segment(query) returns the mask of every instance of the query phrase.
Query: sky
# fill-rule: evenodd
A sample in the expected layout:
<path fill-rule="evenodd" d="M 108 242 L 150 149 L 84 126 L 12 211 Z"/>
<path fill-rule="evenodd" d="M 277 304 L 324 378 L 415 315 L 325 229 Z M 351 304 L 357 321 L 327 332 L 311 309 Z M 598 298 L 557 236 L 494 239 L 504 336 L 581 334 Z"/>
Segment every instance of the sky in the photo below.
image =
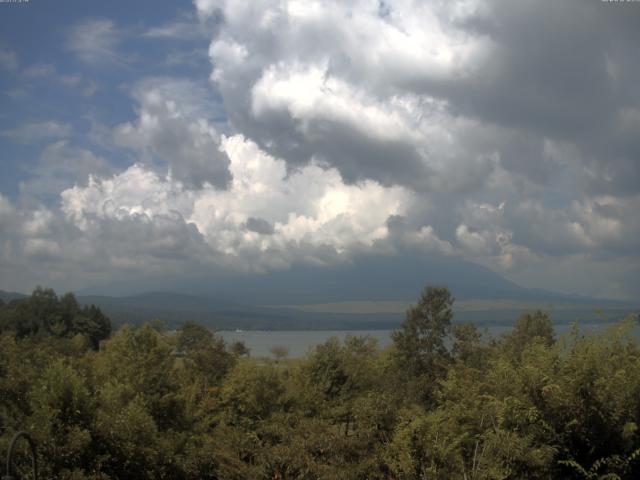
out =
<path fill-rule="evenodd" d="M 365 257 L 428 256 L 462 259 L 484 266 L 521 285 L 598 297 L 634 299 L 640 294 L 640 34 L 640 2 L 565 0 L 558 2 L 491 0 L 388 0 L 116 1 L 106 2 L 25 0 L 0 5 L 0 290 L 28 291 L 39 284 L 62 290 L 162 278 L 174 283 L 229 272 L 259 276 L 300 266 L 327 269 Z"/>

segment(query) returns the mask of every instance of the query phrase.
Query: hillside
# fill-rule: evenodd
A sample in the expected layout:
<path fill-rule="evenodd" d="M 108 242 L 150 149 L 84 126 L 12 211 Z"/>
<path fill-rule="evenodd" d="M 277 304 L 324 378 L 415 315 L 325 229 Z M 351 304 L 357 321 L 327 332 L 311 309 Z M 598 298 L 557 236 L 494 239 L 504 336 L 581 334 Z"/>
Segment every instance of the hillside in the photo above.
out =
<path fill-rule="evenodd" d="M 359 257 L 352 262 L 332 267 L 300 267 L 257 275 L 227 275 L 177 282 L 167 279 L 152 279 L 134 284 L 119 284 L 80 290 L 80 302 L 97 304 L 117 321 L 137 323 L 149 318 L 160 318 L 174 326 L 187 319 L 202 322 L 219 329 L 354 329 L 395 328 L 404 317 L 404 313 L 426 284 L 447 285 L 456 297 L 456 320 L 492 324 L 512 323 L 522 312 L 537 309 L 552 311 L 554 320 L 563 323 L 579 320 L 590 322 L 603 321 L 602 308 L 607 319 L 619 319 L 638 307 L 632 303 L 589 298 L 538 289 L 525 288 L 484 267 L 463 260 L 446 257 L 418 257 L 405 255 L 390 257 Z"/>
<path fill-rule="evenodd" d="M 473 321 L 480 324 L 510 324 L 523 312 L 540 309 L 553 313 L 554 322 L 565 323 L 580 320 L 584 322 L 599 322 L 605 320 L 617 320 L 638 309 L 638 303 L 587 298 L 538 289 L 525 288 L 484 267 L 462 260 L 445 257 L 425 257 L 398 256 L 394 257 L 361 257 L 350 263 L 329 268 L 297 267 L 289 270 L 249 276 L 229 275 L 188 282 L 160 284 L 157 280 L 84 289 L 77 292 L 80 304 L 96 304 L 117 324 L 129 323 L 138 324 L 150 319 L 160 319 L 173 328 L 188 320 L 200 322 L 216 329 L 273 330 L 338 329 L 381 329 L 396 328 L 425 285 L 447 285 L 456 297 L 456 322 Z M 12 299 L 21 297 L 20 293 L 2 292 L 0 298 Z"/>

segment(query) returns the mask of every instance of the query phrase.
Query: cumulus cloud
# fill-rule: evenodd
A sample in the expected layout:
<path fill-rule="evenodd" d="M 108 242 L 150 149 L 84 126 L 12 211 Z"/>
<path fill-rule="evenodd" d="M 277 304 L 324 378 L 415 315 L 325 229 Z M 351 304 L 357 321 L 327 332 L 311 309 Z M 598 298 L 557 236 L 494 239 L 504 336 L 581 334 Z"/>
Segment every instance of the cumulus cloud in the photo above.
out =
<path fill-rule="evenodd" d="M 138 103 L 138 118 L 136 122 L 128 122 L 117 126 L 114 131 L 114 139 L 117 145 L 130 148 L 140 153 L 142 161 L 149 163 L 161 162 L 162 166 L 169 165 L 173 177 L 192 187 L 200 188 L 206 183 L 224 189 L 230 180 L 228 155 L 219 149 L 220 135 L 214 123 L 216 108 L 206 89 L 190 81 L 165 78 L 153 78 L 141 81 L 134 90 L 133 96 Z"/>
<path fill-rule="evenodd" d="M 411 0 L 296 1 L 264 0 L 249 2 L 195 0 L 198 18 L 180 14 L 175 21 L 141 31 L 144 38 L 198 42 L 209 32 L 210 80 L 161 77 L 141 79 L 127 87 L 134 104 L 134 117 L 115 126 L 99 125 L 100 147 L 131 161 L 128 166 L 110 169 L 97 154 L 71 146 L 62 126 L 40 124 L 40 140 L 50 140 L 37 167 L 60 180 L 49 193 L 62 191 L 60 211 L 52 207 L 48 230 L 33 229 L 46 215 L 35 216 L 0 197 L 0 212 L 23 238 L 12 240 L 11 255 L 31 255 L 48 262 L 65 257 L 69 245 L 102 269 L 195 268 L 201 264 L 253 270 L 285 268 L 294 263 L 329 264 L 365 252 L 460 256 L 487 265 L 524 284 L 563 289 L 572 272 L 585 274 L 576 290 L 623 295 L 623 280 L 638 270 L 640 186 L 640 102 L 635 85 L 640 72 L 633 48 L 640 40 L 640 10 L 632 6 L 570 0 L 543 5 L 533 1 L 465 0 L 423 2 Z M 120 46 L 123 31 L 109 20 L 89 19 L 73 27 L 66 46 L 85 63 L 124 63 Z M 30 129 L 18 127 L 2 133 L 7 139 L 28 139 Z M 179 52 L 166 60 L 174 65 L 194 62 L 194 55 Z M 33 80 L 47 72 L 44 64 L 22 72 Z M 22 192 L 41 188 L 26 181 Z M 545 267 L 555 278 L 544 278 Z"/>
<path fill-rule="evenodd" d="M 371 180 L 355 184 L 345 184 L 337 170 L 312 163 L 294 172 L 287 172 L 285 162 L 261 151 L 257 145 L 240 135 L 222 138 L 221 146 L 229 157 L 232 179 L 227 189 L 221 190 L 209 185 L 199 189 L 192 189 L 166 171 L 162 174 L 144 164 L 136 164 L 117 174 L 90 177 L 86 184 L 78 184 L 61 192 L 59 210 L 39 205 L 17 209 L 7 198 L 0 196 L 0 225 L 11 227 L 2 231 L 3 259 L 3 278 L 11 272 L 14 280 L 35 274 L 36 264 L 62 281 L 96 281 L 128 274 L 133 275 L 184 272 L 187 267 L 191 273 L 207 270 L 259 271 L 286 268 L 294 264 L 328 265 L 347 259 L 356 252 L 371 250 L 389 237 L 388 218 L 406 213 L 412 201 L 411 193 L 402 187 L 385 187 Z M 426 237 L 433 239 L 433 231 L 426 231 Z"/>
<path fill-rule="evenodd" d="M 228 256 L 227 261 L 237 258 L 235 268 L 262 268 L 266 265 L 283 267 L 308 257 L 320 261 L 327 251 L 331 255 L 348 254 L 354 250 L 371 247 L 388 236 L 387 221 L 390 216 L 404 213 L 412 200 L 409 192 L 400 187 L 385 187 L 371 180 L 354 185 L 345 184 L 336 170 L 312 164 L 288 175 L 284 162 L 261 151 L 256 144 L 238 135 L 223 139 L 222 146 L 229 157 L 232 180 L 227 190 L 219 190 L 211 186 L 197 190 L 189 189 L 179 180 L 168 174 L 162 176 L 139 163 L 112 177 L 90 179 L 87 187 L 76 186 L 62 192 L 62 209 L 68 221 L 87 234 L 102 229 L 105 222 L 109 225 L 140 223 L 149 226 L 149 234 L 156 233 L 150 227 L 157 224 L 178 226 L 189 231 L 210 250 L 210 256 Z M 161 241 L 158 236 L 139 243 L 142 249 Z M 184 242 L 176 242 L 175 246 L 185 246 Z"/>
<path fill-rule="evenodd" d="M 409 207 L 404 215 L 393 215 L 388 218 L 387 223 L 387 227 L 389 234 L 388 249 L 381 249 L 390 253 L 402 252 L 407 250 L 418 254 L 455 255 L 461 253 L 450 242 L 440 237 L 432 225 L 423 225 L 425 219 L 423 215 L 416 215 L 415 204 L 419 203 L 414 200 L 413 204 Z"/>
<path fill-rule="evenodd" d="M 271 235 L 275 233 L 273 225 L 267 221 L 261 218 L 252 217 L 248 217 L 245 223 L 245 228 L 250 231 L 258 233 L 264 235 Z"/>
<path fill-rule="evenodd" d="M 60 255 L 61 251 L 60 245 L 56 242 L 50 239 L 34 238 L 28 238 L 24 244 L 24 252 L 26 257 L 34 259 L 43 259 L 54 258 Z"/>
<path fill-rule="evenodd" d="M 22 285 L 21 281 L 28 277 L 32 282 L 34 273 L 39 269 L 46 276 L 46 263 L 60 259 L 62 249 L 59 243 L 60 226 L 56 220 L 54 212 L 42 205 L 37 205 L 25 208 L 16 207 L 8 198 L 0 195 L 0 262 L 3 281 L 15 281 L 17 285 Z"/>
<path fill-rule="evenodd" d="M 136 215 L 145 217 L 151 220 L 158 215 L 169 215 L 173 210 L 179 214 L 183 205 L 180 201 L 183 193 L 188 197 L 190 192 L 185 192 L 180 184 L 171 182 L 169 178 L 164 180 L 154 172 L 146 169 L 140 165 L 134 165 L 123 172 L 112 177 L 103 179 L 91 176 L 87 186 L 81 186 L 77 185 L 72 188 L 64 190 L 61 194 L 63 212 L 83 230 L 87 230 L 90 226 L 89 220 L 94 218 L 98 220 L 108 218 L 119 220 Z M 191 204 L 187 197 L 187 205 Z"/>
<path fill-rule="evenodd" d="M 320 161 L 338 170 L 346 184 L 372 179 L 386 186 L 399 185 L 413 191 L 414 204 L 430 205 L 429 209 L 411 207 L 404 217 L 389 222 L 395 240 L 407 246 L 435 231 L 439 251 L 461 255 L 505 271 L 523 271 L 546 258 L 582 255 L 638 255 L 638 227 L 631 212 L 638 202 L 640 110 L 634 83 L 640 73 L 629 46 L 640 40 L 637 22 L 640 10 L 572 0 L 542 7 L 538 3 L 491 0 L 441 2 L 365 1 L 317 3 L 268 0 L 247 5 L 219 0 L 196 0 L 200 16 L 221 18 L 210 45 L 212 86 L 220 92 L 234 126 L 266 151 L 285 160 L 289 169 Z"/>
<path fill-rule="evenodd" d="M 414 87 L 419 83 L 440 82 L 471 74 L 490 50 L 488 37 L 475 35 L 458 27 L 455 23 L 467 14 L 458 3 L 453 12 L 441 5 L 437 8 L 406 2 L 389 3 L 390 9 L 381 8 L 379 2 L 331 2 L 326 5 L 304 2 L 279 2 L 274 1 L 241 6 L 228 2 L 196 2 L 202 16 L 219 14 L 223 20 L 209 50 L 213 67 L 212 78 L 223 97 L 233 124 L 269 152 L 283 158 L 292 166 L 319 160 L 337 168 L 348 183 L 370 178 L 387 185 L 400 184 L 421 191 L 448 186 L 455 188 L 475 188 L 493 169 L 496 163 L 486 161 L 493 152 L 492 148 L 465 148 L 457 145 L 459 137 L 475 123 L 472 119 L 451 114 L 448 100 Z M 252 29 L 244 28 L 248 24 L 257 25 Z"/>
<path fill-rule="evenodd" d="M 422 190 L 451 184 L 449 170 L 455 170 L 459 188 L 467 193 L 482 186 L 497 166 L 537 184 L 544 184 L 558 173 L 558 164 L 545 158 L 545 142 L 556 141 L 575 146 L 584 158 L 579 170 L 589 170 L 592 190 L 610 194 L 612 189 L 637 191 L 637 123 L 633 112 L 639 100 L 631 94 L 639 69 L 627 61 L 629 40 L 638 41 L 638 33 L 626 15 L 638 19 L 637 9 L 614 9 L 596 2 L 567 1 L 541 8 L 537 2 L 505 2 L 501 0 L 439 2 L 389 1 L 330 2 L 326 4 L 272 0 L 239 5 L 234 2 L 204 0 L 195 2 L 201 17 L 216 15 L 223 19 L 210 45 L 213 82 L 222 95 L 234 125 L 268 151 L 296 165 L 318 158 L 336 167 L 347 181 L 369 178 Z"/>
<path fill-rule="evenodd" d="M 551 207 L 540 202 L 527 199 L 522 199 L 509 203 L 494 204 L 467 202 L 459 208 L 458 217 L 461 221 L 455 231 L 456 241 L 463 255 L 472 260 L 502 271 L 519 281 L 527 276 L 524 272 L 534 272 L 538 279 L 544 269 L 539 265 L 548 265 L 550 272 L 557 270 L 557 265 L 552 265 L 555 259 L 567 268 L 580 262 L 604 264 L 608 257 L 612 265 L 624 257 L 630 265 L 637 265 L 637 253 L 640 248 L 640 223 L 632 212 L 640 206 L 640 196 L 626 197 L 596 196 L 573 202 L 565 207 Z M 567 280 L 569 273 L 547 279 L 548 283 L 561 291 L 568 287 Z M 613 271 L 613 268 L 603 267 L 604 270 Z"/>
<path fill-rule="evenodd" d="M 0 193 L 0 232 L 10 231 L 14 225 L 12 225 L 15 215 L 15 210 L 9 199 Z"/>
<path fill-rule="evenodd" d="M 185 267 L 196 273 L 205 265 L 212 266 L 215 253 L 205 243 L 195 227 L 186 223 L 176 214 L 158 215 L 152 221 L 142 215 L 134 215 L 118 218 L 102 218 L 91 223 L 90 228 L 79 228 L 73 221 L 69 221 L 61 210 L 48 208 L 41 204 L 30 207 L 17 208 L 5 199 L 0 197 L 0 278 L 3 288 L 27 289 L 44 282 L 74 289 L 92 282 L 107 282 L 116 278 L 120 278 L 184 272 Z"/>
<path fill-rule="evenodd" d="M 95 154 L 90 150 L 73 145 L 68 139 L 56 141 L 46 146 L 42 151 L 35 166 L 24 168 L 32 175 L 20 183 L 20 190 L 23 197 L 32 197 L 57 201 L 61 191 L 75 184 L 85 185 L 91 175 L 98 175 L 103 176 L 113 173 L 113 168 L 106 159 Z"/>

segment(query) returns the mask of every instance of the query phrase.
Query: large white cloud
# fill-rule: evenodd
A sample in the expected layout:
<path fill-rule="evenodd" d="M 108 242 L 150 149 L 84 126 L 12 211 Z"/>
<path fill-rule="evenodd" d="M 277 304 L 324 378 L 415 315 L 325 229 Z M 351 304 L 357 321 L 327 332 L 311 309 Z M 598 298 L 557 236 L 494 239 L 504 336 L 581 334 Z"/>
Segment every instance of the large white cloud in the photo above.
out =
<path fill-rule="evenodd" d="M 478 0 L 436 1 L 387 0 L 315 1 L 258 0 L 250 2 L 194 0 L 200 20 L 187 16 L 146 32 L 145 38 L 201 37 L 209 29 L 210 80 L 161 77 L 138 79 L 129 90 L 135 116 L 114 126 L 100 126 L 100 156 L 63 139 L 44 148 L 33 178 L 23 183 L 18 203 L 0 196 L 0 225 L 5 263 L 20 271 L 20 257 L 46 263 L 61 276 L 65 267 L 97 273 L 111 269 L 177 272 L 200 268 L 262 269 L 285 268 L 295 262 L 322 264 L 343 261 L 363 251 L 390 254 L 399 250 L 461 256 L 495 269 L 524 284 L 567 290 L 573 272 L 581 277 L 574 289 L 591 294 L 627 295 L 622 278 L 640 269 L 639 167 L 640 108 L 633 82 L 640 74 L 628 46 L 637 44 L 636 14 L 596 2 L 569 0 L 541 6 L 533 1 Z M 124 31 L 109 20 L 91 19 L 74 26 L 66 44 L 85 63 L 126 62 L 119 44 Z M 4 131 L 4 137 L 73 138 L 62 123 L 36 122 Z M 27 193 L 46 190 L 48 196 L 62 191 L 61 208 L 39 205 L 42 196 Z M 102 154 L 119 156 L 117 168 L 105 164 Z"/>
<path fill-rule="evenodd" d="M 171 222 L 191 229 L 210 249 L 212 253 L 238 258 L 237 266 L 259 268 L 270 265 L 282 267 L 296 261 L 305 261 L 306 256 L 317 258 L 317 252 L 331 251 L 335 255 L 351 254 L 355 250 L 369 248 L 388 237 L 387 221 L 390 216 L 404 214 L 412 201 L 410 193 L 402 187 L 384 187 L 372 180 L 353 185 L 345 184 L 336 170 L 312 164 L 288 174 L 284 162 L 263 152 L 252 142 L 238 135 L 223 139 L 222 147 L 230 159 L 230 169 L 233 180 L 227 189 L 222 190 L 209 187 L 193 190 L 171 175 L 161 175 L 139 163 L 110 178 L 91 178 L 87 186 L 76 186 L 62 192 L 62 210 L 68 220 L 89 236 L 100 230 L 105 222 L 111 225 L 122 221 L 123 235 L 132 222 L 153 225 Z M 151 244 L 160 242 L 160 238 L 148 238 Z M 139 249 L 146 251 L 148 244 L 142 242 Z M 254 265 L 245 261 L 253 258 Z M 193 251 L 194 258 L 201 254 Z"/>
<path fill-rule="evenodd" d="M 457 254 L 506 272 L 520 272 L 553 258 L 593 258 L 610 255 L 638 255 L 638 224 L 631 218 L 638 202 L 638 168 L 630 160 L 637 151 L 637 97 L 627 95 L 636 68 L 620 60 L 628 54 L 619 39 L 634 37 L 629 19 L 601 5 L 570 1 L 542 8 L 536 3 L 493 0 L 441 2 L 388 1 L 304 2 L 273 0 L 243 3 L 220 0 L 195 0 L 201 18 L 220 18 L 209 48 L 212 86 L 221 94 L 233 126 L 265 150 L 285 160 L 289 168 L 320 161 L 337 168 L 346 183 L 372 179 L 386 186 L 400 185 L 414 192 L 414 206 L 391 224 L 394 245 L 411 245 L 410 239 L 433 228 L 442 242 L 437 251 Z"/>
<path fill-rule="evenodd" d="M 588 180 L 589 189 L 613 195 L 615 190 L 638 191 L 640 171 L 632 160 L 638 151 L 636 116 L 638 98 L 631 93 L 639 70 L 627 58 L 629 41 L 638 35 L 632 20 L 639 12 L 626 8 L 615 9 L 601 3 L 570 0 L 542 8 L 533 1 L 473 0 L 448 1 L 372 0 L 305 2 L 278 0 L 247 2 L 195 0 L 200 16 L 220 18 L 209 49 L 214 85 L 221 94 L 235 128 L 291 164 L 304 164 L 317 157 L 337 168 L 348 182 L 368 177 L 386 184 L 399 183 L 420 191 L 451 187 L 454 178 L 456 187 L 468 193 L 483 187 L 498 166 L 535 184 L 545 185 L 561 172 L 559 164 L 547 156 L 544 148 L 551 140 L 575 149 L 581 156 L 572 173 Z"/>
<path fill-rule="evenodd" d="M 471 34 L 457 25 L 479 7 L 471 2 L 436 3 L 406 2 L 381 3 L 372 1 L 319 3 L 267 1 L 241 5 L 236 2 L 196 2 L 202 17 L 220 12 L 223 22 L 209 49 L 213 67 L 212 78 L 223 97 L 229 116 L 235 127 L 259 143 L 261 147 L 294 165 L 320 160 L 337 168 L 348 183 L 369 178 L 385 184 L 400 184 L 419 190 L 480 186 L 497 165 L 486 160 L 494 153 L 493 147 L 476 144 L 472 150 L 458 141 L 470 129 L 481 128 L 472 119 L 451 114 L 447 99 L 425 92 L 424 84 L 468 76 L 481 64 L 492 45 L 487 37 Z"/>

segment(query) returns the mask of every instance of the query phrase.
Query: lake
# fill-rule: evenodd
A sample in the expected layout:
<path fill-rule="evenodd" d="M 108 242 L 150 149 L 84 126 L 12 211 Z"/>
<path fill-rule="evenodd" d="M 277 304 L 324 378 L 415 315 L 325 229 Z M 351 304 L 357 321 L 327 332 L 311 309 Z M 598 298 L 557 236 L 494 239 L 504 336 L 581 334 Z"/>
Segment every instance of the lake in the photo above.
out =
<path fill-rule="evenodd" d="M 221 331 L 215 332 L 223 337 L 226 342 L 243 341 L 249 349 L 252 357 L 271 356 L 270 349 L 276 346 L 286 346 L 289 350 L 289 357 L 301 357 L 305 355 L 316 345 L 321 344 L 331 337 L 337 337 L 343 340 L 347 335 L 358 336 L 369 336 L 375 339 L 382 349 L 391 343 L 391 330 L 312 330 L 308 331 Z M 613 324 L 604 322 L 581 325 L 581 330 L 586 333 L 596 333 Z M 512 326 L 501 325 L 499 326 L 489 326 L 485 328 L 491 336 L 499 336 L 510 331 Z M 571 324 L 559 324 L 554 326 L 557 336 L 567 332 L 571 329 Z M 636 335 L 640 333 L 640 328 L 636 327 L 635 331 Z M 479 327 L 482 332 L 484 327 Z"/>

